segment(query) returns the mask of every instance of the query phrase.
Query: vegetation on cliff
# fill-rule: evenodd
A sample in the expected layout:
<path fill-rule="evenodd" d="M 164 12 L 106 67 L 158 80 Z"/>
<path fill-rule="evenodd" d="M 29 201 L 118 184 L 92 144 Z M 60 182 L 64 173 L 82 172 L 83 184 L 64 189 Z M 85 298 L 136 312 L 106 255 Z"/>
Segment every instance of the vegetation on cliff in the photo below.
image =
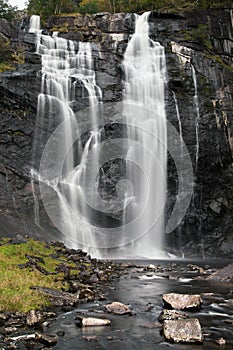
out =
<path fill-rule="evenodd" d="M 89 13 L 91 14 L 103 11 L 114 13 L 119 12 L 141 12 L 154 10 L 173 11 L 188 10 L 204 8 L 215 6 L 231 6 L 232 2 L 229 0 L 224 0 L 220 1 L 216 0 L 145 0 L 58 0 L 60 1 L 52 0 L 29 0 L 28 7 L 29 14 L 38 14 L 42 16 L 54 15 L 64 13 L 73 13 L 78 12 L 82 14 Z"/>
<path fill-rule="evenodd" d="M 4 18 L 10 21 L 14 18 L 15 13 L 17 9 L 17 8 L 12 6 L 8 4 L 8 0 L 0 0 L 0 18 Z"/>

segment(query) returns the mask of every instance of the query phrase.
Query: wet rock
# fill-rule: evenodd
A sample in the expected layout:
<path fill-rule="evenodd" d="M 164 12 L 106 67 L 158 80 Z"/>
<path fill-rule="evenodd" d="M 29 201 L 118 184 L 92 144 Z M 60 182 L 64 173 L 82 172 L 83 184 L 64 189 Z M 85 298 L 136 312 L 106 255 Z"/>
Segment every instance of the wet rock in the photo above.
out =
<path fill-rule="evenodd" d="M 92 341 L 98 341 L 99 339 L 99 337 L 95 336 L 84 336 L 81 338 L 89 342 Z"/>
<path fill-rule="evenodd" d="M 74 293 L 79 291 L 83 289 L 92 289 L 93 287 L 93 286 L 81 283 L 79 281 L 75 280 L 71 280 L 67 281 L 69 282 L 69 292 Z"/>
<path fill-rule="evenodd" d="M 8 339 L 8 340 L 16 342 L 22 340 L 26 340 L 35 339 L 36 334 L 25 334 L 27 335 L 22 335 L 9 338 Z"/>
<path fill-rule="evenodd" d="M 88 301 L 90 301 L 94 299 L 94 292 L 91 290 L 87 288 L 88 289 L 84 289 L 79 292 L 79 299 L 84 299 Z"/>
<path fill-rule="evenodd" d="M 57 336 L 62 337 L 65 335 L 65 331 L 60 329 L 61 330 L 59 330 L 56 332 Z"/>
<path fill-rule="evenodd" d="M 3 326 L 9 317 L 10 316 L 5 313 L 0 313 L 0 326 Z"/>
<path fill-rule="evenodd" d="M 216 200 L 213 200 L 210 204 L 209 206 L 211 210 L 215 213 L 219 215 L 221 213 L 222 207 L 222 203 Z"/>
<path fill-rule="evenodd" d="M 116 314 L 119 315 L 127 314 L 131 314 L 131 312 L 130 308 L 126 305 L 122 303 L 118 302 L 112 302 L 112 303 L 105 306 L 106 310 L 110 313 Z"/>
<path fill-rule="evenodd" d="M 170 310 L 164 309 L 160 314 L 158 318 L 159 321 L 163 323 L 166 320 L 172 320 L 183 319 L 187 319 L 189 316 L 185 313 L 174 310 Z"/>
<path fill-rule="evenodd" d="M 225 339 L 221 337 L 221 338 L 216 340 L 215 343 L 221 346 L 225 345 L 226 344 L 226 340 Z"/>
<path fill-rule="evenodd" d="M 110 325 L 111 321 L 108 319 L 103 319 L 90 317 L 86 317 L 76 316 L 75 320 L 77 321 L 76 324 L 77 326 L 82 327 L 88 327 L 93 326 L 91 327 L 101 326 L 105 326 Z"/>
<path fill-rule="evenodd" d="M 181 320 L 166 320 L 164 321 L 163 330 L 164 335 L 167 340 L 177 343 L 200 343 L 203 341 L 203 337 L 201 329 L 201 326 L 198 319 L 194 318 L 195 319 Z"/>
<path fill-rule="evenodd" d="M 46 334 L 36 333 L 35 338 L 37 340 L 41 343 L 47 346 L 52 346 L 56 345 L 57 341 L 58 341 L 58 337 L 55 335 L 50 335 Z"/>
<path fill-rule="evenodd" d="M 73 294 L 67 292 L 63 292 L 56 290 L 48 288 L 38 287 L 33 287 L 33 288 L 38 290 L 43 293 L 49 297 L 51 301 L 54 306 L 72 306 L 79 302 L 79 293 Z"/>
<path fill-rule="evenodd" d="M 89 280 L 90 283 L 97 283 L 99 280 L 98 276 L 95 274 L 91 276 Z"/>
<path fill-rule="evenodd" d="M 26 324 L 29 326 L 34 326 L 40 324 L 44 322 L 44 318 L 41 312 L 34 310 L 30 310 L 27 315 L 26 320 Z"/>
<path fill-rule="evenodd" d="M 223 321 L 225 322 L 223 323 L 232 324 L 233 326 L 233 320 L 231 319 L 227 319 Z"/>
<path fill-rule="evenodd" d="M 193 310 L 196 309 L 200 309 L 202 302 L 200 295 L 179 294 L 177 294 L 179 293 L 171 293 L 167 294 L 164 294 L 163 297 L 164 304 L 170 308 L 181 310 L 189 309 Z"/>
<path fill-rule="evenodd" d="M 221 269 L 220 269 L 211 275 L 206 278 L 210 280 L 221 281 L 227 281 L 232 282 L 233 280 L 233 263 L 232 263 L 228 265 Z"/>
<path fill-rule="evenodd" d="M 9 334 L 13 333 L 17 331 L 17 328 L 15 327 L 5 327 L 3 331 L 4 334 Z"/>

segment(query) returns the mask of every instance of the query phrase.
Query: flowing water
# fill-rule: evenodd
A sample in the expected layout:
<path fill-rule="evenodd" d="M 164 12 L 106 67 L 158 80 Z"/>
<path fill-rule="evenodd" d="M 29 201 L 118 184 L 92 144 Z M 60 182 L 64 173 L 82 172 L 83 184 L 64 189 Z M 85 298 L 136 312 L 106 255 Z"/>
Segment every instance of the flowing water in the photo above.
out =
<path fill-rule="evenodd" d="M 129 255 L 149 257 L 163 257 L 164 212 L 164 207 L 166 199 L 166 172 L 167 158 L 166 154 L 167 136 L 165 111 L 164 90 L 166 79 L 166 65 L 164 49 L 159 43 L 154 41 L 149 38 L 149 27 L 148 18 L 150 13 L 148 12 L 136 17 L 135 32 L 129 42 L 124 56 L 123 65 L 125 74 L 124 107 L 123 111 L 126 121 L 129 140 L 133 140 L 137 142 L 129 141 L 129 150 L 126 157 L 127 161 L 127 177 L 133 185 L 133 193 L 130 200 L 126 196 L 125 216 L 131 219 L 131 223 L 125 222 L 125 234 L 132 235 L 132 244 L 125 248 Z"/>
<path fill-rule="evenodd" d="M 177 272 L 172 278 L 168 278 L 169 273 L 156 273 L 152 271 L 144 271 L 143 266 L 133 269 L 119 281 L 113 282 L 106 286 L 106 300 L 80 305 L 73 311 L 60 315 L 57 320 L 51 322 L 49 328 L 45 329 L 46 333 L 55 334 L 58 330 L 62 330 L 66 333 L 59 340 L 54 349 L 61 350 L 85 349 L 138 350 L 168 349 L 185 350 L 212 350 L 221 348 L 214 341 L 222 337 L 228 342 L 222 347 L 226 350 L 231 350 L 233 345 L 233 318 L 231 310 L 232 302 L 232 284 L 220 282 L 200 280 L 195 279 L 198 275 L 197 271 L 187 272 L 187 265 L 183 262 L 177 262 Z M 166 341 L 161 331 L 161 325 L 158 321 L 158 317 L 163 308 L 162 294 L 171 292 L 197 294 L 202 293 L 203 304 L 200 312 L 187 312 L 190 317 L 198 318 L 201 324 L 204 337 L 203 344 L 173 344 Z M 76 315 L 87 317 L 87 316 L 111 319 L 111 325 L 107 327 L 91 327 L 77 328 L 75 320 Z M 120 316 L 106 313 L 103 307 L 113 301 L 118 301 L 129 305 L 133 312 L 132 316 L 126 315 Z M 166 262 L 159 261 L 153 261 L 153 265 L 157 263 L 166 265 Z M 212 265 L 217 263 L 208 261 Z"/>
<path fill-rule="evenodd" d="M 95 74 L 90 43 L 78 43 L 76 48 L 74 42 L 58 37 L 56 32 L 52 37 L 41 34 L 37 16 L 33 16 L 31 23 L 32 27 L 29 31 L 37 34 L 37 46 L 36 50 L 42 57 L 42 75 L 41 92 L 38 98 L 37 127 L 34 138 L 33 173 L 35 178 L 56 192 L 55 201 L 50 210 L 46 208 L 51 220 L 60 228 L 64 235 L 64 242 L 70 246 L 85 245 L 95 246 L 91 226 L 85 219 L 84 191 L 86 180 L 86 158 L 91 143 L 99 143 L 95 132 L 90 133 L 89 138 L 83 147 L 80 142 L 77 148 L 73 145 L 77 142 L 80 128 L 72 106 L 75 102 L 77 84 L 82 85 L 83 95 L 88 101 L 88 117 L 91 126 L 96 126 L 96 120 L 102 97 L 102 93 L 95 80 Z M 52 136 L 48 133 L 50 129 L 56 132 L 45 152 L 42 140 Z M 47 163 L 43 165 L 43 155 L 47 151 L 46 158 Z M 57 202 L 59 207 L 55 208 Z"/>
<path fill-rule="evenodd" d="M 94 256 L 102 257 L 101 248 L 105 248 L 104 257 L 109 254 L 106 248 L 115 247 L 114 257 L 140 256 L 154 258 L 164 257 L 163 246 L 164 220 L 164 207 L 166 199 L 166 146 L 167 142 L 164 91 L 166 76 L 166 68 L 164 48 L 149 38 L 148 12 L 136 18 L 135 32 L 128 45 L 124 56 L 123 65 L 125 76 L 125 82 L 123 106 L 123 116 L 127 127 L 126 182 L 122 181 L 117 184 L 117 192 L 120 196 L 117 204 L 102 200 L 97 193 L 98 183 L 98 174 L 104 162 L 100 148 L 100 130 L 95 126 L 99 123 L 102 95 L 101 90 L 96 84 L 91 45 L 90 43 L 76 43 L 59 37 L 57 32 L 50 36 L 42 34 L 38 15 L 31 17 L 29 32 L 35 35 L 36 52 L 42 56 L 42 73 L 41 92 L 38 98 L 37 127 L 35 131 L 33 165 L 32 173 L 44 192 L 44 205 L 52 223 L 63 233 L 63 240 L 68 246 L 82 247 Z M 77 89 L 81 84 L 83 92 L 81 98 L 88 99 L 88 121 L 90 130 L 84 144 L 80 138 L 82 130 L 79 124 L 79 119 L 74 106 L 78 104 Z M 123 202 L 122 223 L 117 229 L 109 230 L 96 225 L 95 218 L 99 213 L 117 210 Z M 110 151 L 114 153 L 113 147 L 110 143 Z M 39 223 L 36 207 L 35 214 Z M 54 192 L 47 197 L 47 192 Z"/>

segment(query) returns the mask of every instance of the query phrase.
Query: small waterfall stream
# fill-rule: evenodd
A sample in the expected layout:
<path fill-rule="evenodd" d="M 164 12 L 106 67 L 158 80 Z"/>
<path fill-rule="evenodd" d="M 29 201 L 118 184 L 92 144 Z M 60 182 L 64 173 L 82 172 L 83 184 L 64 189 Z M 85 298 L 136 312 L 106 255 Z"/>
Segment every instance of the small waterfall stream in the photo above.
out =
<path fill-rule="evenodd" d="M 197 79 L 195 69 L 193 65 L 191 63 L 191 69 L 194 86 L 194 97 L 193 97 L 196 114 L 195 130 L 196 136 L 196 143 L 195 162 L 195 172 L 196 172 L 198 167 L 199 151 L 199 126 L 200 112 L 199 105 L 198 94 Z"/>
<path fill-rule="evenodd" d="M 182 161 L 184 153 L 183 147 L 184 143 L 183 138 L 183 134 L 181 120 L 179 108 L 177 99 L 176 95 L 174 91 L 172 91 L 173 99 L 175 104 L 175 108 L 177 117 L 179 130 L 180 144 L 180 157 Z M 181 257 L 184 258 L 185 256 L 183 247 L 182 230 L 182 222 L 181 222 L 178 227 L 178 248 L 180 251 Z M 177 195 L 177 201 L 179 205 L 179 222 L 182 218 L 180 217 L 181 207 L 181 199 L 179 195 Z M 180 182 L 181 184 L 181 194 L 183 193 L 184 189 L 183 183 L 183 179 L 182 177 Z"/>

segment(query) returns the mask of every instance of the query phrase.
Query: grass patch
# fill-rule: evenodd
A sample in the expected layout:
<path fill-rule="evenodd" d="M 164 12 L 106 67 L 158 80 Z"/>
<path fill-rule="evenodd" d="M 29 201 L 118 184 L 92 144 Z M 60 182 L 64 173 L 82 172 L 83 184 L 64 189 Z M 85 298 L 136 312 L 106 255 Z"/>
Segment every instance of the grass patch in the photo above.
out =
<path fill-rule="evenodd" d="M 64 273 L 60 272 L 60 273 L 45 275 L 32 267 L 20 268 L 19 264 L 24 264 L 28 262 L 27 256 L 35 256 L 42 259 L 39 265 L 51 273 L 55 272 L 58 265 L 64 262 L 72 268 L 75 269 L 76 275 L 78 271 L 74 264 L 67 262 L 65 256 L 59 255 L 58 259 L 53 257 L 56 253 L 56 248 L 43 242 L 37 241 L 31 239 L 26 242 L 18 244 L 11 244 L 6 240 L 0 240 L 0 312 L 5 311 L 17 311 L 26 312 L 32 309 L 40 309 L 50 304 L 48 298 L 36 291 L 31 289 L 32 286 L 37 286 L 56 289 L 58 290 L 65 289 L 66 285 L 64 281 Z"/>
<path fill-rule="evenodd" d="M 4 63 L 0 63 L 0 73 L 2 73 L 8 70 L 15 70 L 15 68 L 11 63 L 7 63 L 3 62 Z"/>

